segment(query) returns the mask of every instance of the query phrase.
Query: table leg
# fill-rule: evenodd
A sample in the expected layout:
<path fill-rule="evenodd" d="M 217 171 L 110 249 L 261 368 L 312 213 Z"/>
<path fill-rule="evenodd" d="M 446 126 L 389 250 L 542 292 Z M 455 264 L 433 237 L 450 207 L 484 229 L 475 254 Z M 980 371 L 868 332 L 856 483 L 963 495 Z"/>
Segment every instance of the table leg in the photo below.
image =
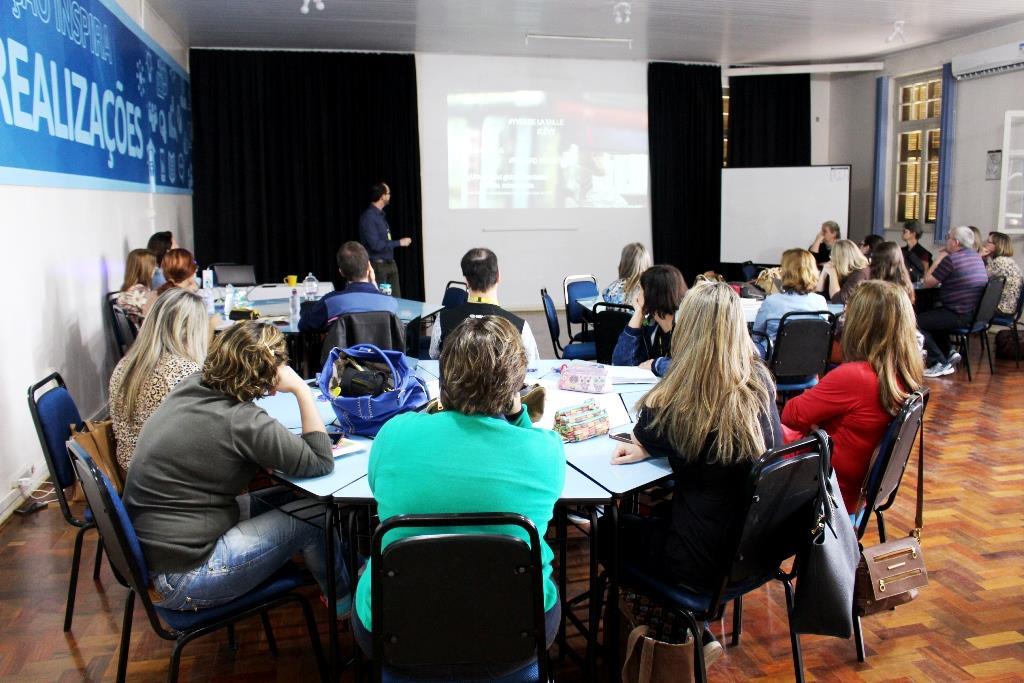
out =
<path fill-rule="evenodd" d="M 337 551 L 336 545 L 337 509 L 333 506 L 327 505 L 325 513 L 326 552 L 327 578 L 327 602 L 329 641 L 329 665 L 331 681 L 337 681 L 340 673 L 339 661 L 337 610 L 337 596 L 336 573 L 334 569 L 336 563 L 335 559 Z"/>
<path fill-rule="evenodd" d="M 556 538 L 559 548 L 559 598 L 561 602 L 561 616 L 557 640 L 558 644 L 559 661 L 564 661 L 566 653 L 566 613 L 570 608 L 567 596 L 567 507 L 559 504 L 556 508 Z"/>
<path fill-rule="evenodd" d="M 588 631 L 586 639 L 585 668 L 586 680 L 596 682 L 596 668 L 597 630 L 599 626 L 601 598 L 600 592 L 604 590 L 598 588 L 598 517 L 596 507 L 590 506 L 589 510 L 591 529 L 589 541 L 589 571 Z"/>
<path fill-rule="evenodd" d="M 609 581 L 608 599 L 605 624 L 604 645 L 607 666 L 611 680 L 617 680 L 621 664 L 619 660 L 619 616 L 618 603 L 619 581 L 619 538 L 618 511 L 614 503 L 606 507 L 606 515 L 610 515 L 611 529 L 608 573 Z"/>

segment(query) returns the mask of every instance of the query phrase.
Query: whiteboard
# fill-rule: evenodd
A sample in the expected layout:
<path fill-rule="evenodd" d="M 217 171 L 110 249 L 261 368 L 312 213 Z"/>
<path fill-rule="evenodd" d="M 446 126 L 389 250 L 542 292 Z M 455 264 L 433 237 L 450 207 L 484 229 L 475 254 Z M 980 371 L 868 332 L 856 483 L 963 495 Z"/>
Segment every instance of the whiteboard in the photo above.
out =
<path fill-rule="evenodd" d="M 721 226 L 720 260 L 724 263 L 741 263 L 747 261 L 762 264 L 778 264 L 783 251 L 790 248 L 806 248 L 812 243 L 823 222 L 833 220 L 839 224 L 843 238 L 848 238 L 851 168 L 848 164 L 831 166 L 745 168 L 722 169 Z"/>

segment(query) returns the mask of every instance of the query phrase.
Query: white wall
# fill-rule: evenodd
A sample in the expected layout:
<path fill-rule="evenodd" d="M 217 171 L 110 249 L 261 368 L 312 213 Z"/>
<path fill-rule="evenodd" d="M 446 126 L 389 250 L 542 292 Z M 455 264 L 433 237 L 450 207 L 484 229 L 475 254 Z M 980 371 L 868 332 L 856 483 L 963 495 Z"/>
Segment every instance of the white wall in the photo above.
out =
<path fill-rule="evenodd" d="M 497 253 L 502 280 L 498 290 L 502 305 L 513 310 L 540 310 L 539 288 L 546 287 L 557 304 L 562 300 L 562 277 L 572 274 L 590 273 L 596 276 L 601 287 L 614 280 L 621 247 L 630 242 L 641 242 L 651 248 L 650 209 L 607 209 L 487 210 L 449 209 L 446 92 L 467 82 L 488 82 L 488 74 L 499 72 L 505 77 L 537 78 L 539 90 L 563 81 L 568 73 L 589 74 L 588 81 L 606 79 L 609 89 L 623 88 L 643 93 L 642 112 L 646 114 L 646 63 L 552 59 L 513 58 L 417 54 L 417 78 L 422 194 L 424 280 L 427 293 L 439 297 L 447 281 L 462 278 L 459 263 L 464 253 L 474 247 L 487 247 Z"/>
<path fill-rule="evenodd" d="M 60 371 L 85 418 L 104 408 L 107 397 L 107 381 L 113 366 L 113 352 L 103 314 L 104 293 L 120 287 L 126 253 L 133 248 L 144 247 L 151 233 L 170 228 L 184 247 L 192 246 L 192 209 L 191 196 L 0 185 L 3 233 L 8 243 L 7 328 L 0 338 L 0 370 L 4 381 L 0 390 L 0 423 L 6 427 L 0 434 L 0 520 L 22 501 L 16 490 L 10 490 L 10 482 L 34 465 L 37 481 L 48 474 L 25 400 L 27 387 L 53 370 Z M 184 67 L 188 48 L 142 0 L 118 0 L 124 10 Z"/>
<path fill-rule="evenodd" d="M 830 163 L 854 163 L 854 234 L 859 237 L 870 230 L 872 197 L 871 193 L 874 138 L 874 76 L 881 75 L 894 78 L 939 68 L 955 56 L 1024 40 L 1024 21 L 959 39 L 910 50 L 886 57 L 884 73 L 856 76 L 832 76 L 831 83 Z M 984 232 L 993 229 L 998 217 L 999 182 L 985 180 L 986 151 L 1001 148 L 1004 111 L 1011 109 L 1024 109 L 1024 70 L 958 82 L 953 158 L 952 195 L 950 199 L 951 225 L 973 224 Z M 887 178 L 887 207 L 891 207 L 892 179 Z M 863 174 L 857 170 L 865 164 L 856 162 L 856 156 L 868 163 Z M 886 233 L 891 238 L 899 236 L 894 229 Z M 891 218 L 891 209 L 887 208 L 887 229 Z M 925 235 L 926 244 L 931 243 L 931 235 Z"/>

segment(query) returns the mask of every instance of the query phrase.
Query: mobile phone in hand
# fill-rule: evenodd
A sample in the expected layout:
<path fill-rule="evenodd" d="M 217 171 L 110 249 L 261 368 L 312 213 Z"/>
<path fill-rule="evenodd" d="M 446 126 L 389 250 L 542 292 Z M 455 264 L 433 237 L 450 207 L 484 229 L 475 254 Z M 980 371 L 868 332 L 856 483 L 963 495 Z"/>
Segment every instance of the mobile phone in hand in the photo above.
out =
<path fill-rule="evenodd" d="M 609 438 L 626 443 L 632 443 L 632 436 L 628 431 L 623 433 L 613 434 L 609 433 Z"/>

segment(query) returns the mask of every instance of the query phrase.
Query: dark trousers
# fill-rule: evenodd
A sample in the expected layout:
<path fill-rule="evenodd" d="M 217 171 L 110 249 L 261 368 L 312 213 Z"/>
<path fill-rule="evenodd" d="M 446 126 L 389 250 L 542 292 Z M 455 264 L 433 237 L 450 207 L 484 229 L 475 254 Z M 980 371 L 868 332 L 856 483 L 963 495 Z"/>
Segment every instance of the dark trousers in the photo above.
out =
<path fill-rule="evenodd" d="M 397 298 L 401 298 L 401 291 L 399 275 L 396 263 L 392 260 L 388 261 L 378 261 L 374 260 L 372 264 L 378 286 L 385 282 L 391 284 L 391 295 Z"/>
<path fill-rule="evenodd" d="M 972 315 L 956 313 L 948 309 L 941 307 L 918 313 L 917 318 L 918 326 L 924 337 L 927 354 L 927 362 L 929 366 L 938 363 L 947 363 L 951 352 L 950 334 L 953 330 L 966 327 L 970 324 Z"/>

